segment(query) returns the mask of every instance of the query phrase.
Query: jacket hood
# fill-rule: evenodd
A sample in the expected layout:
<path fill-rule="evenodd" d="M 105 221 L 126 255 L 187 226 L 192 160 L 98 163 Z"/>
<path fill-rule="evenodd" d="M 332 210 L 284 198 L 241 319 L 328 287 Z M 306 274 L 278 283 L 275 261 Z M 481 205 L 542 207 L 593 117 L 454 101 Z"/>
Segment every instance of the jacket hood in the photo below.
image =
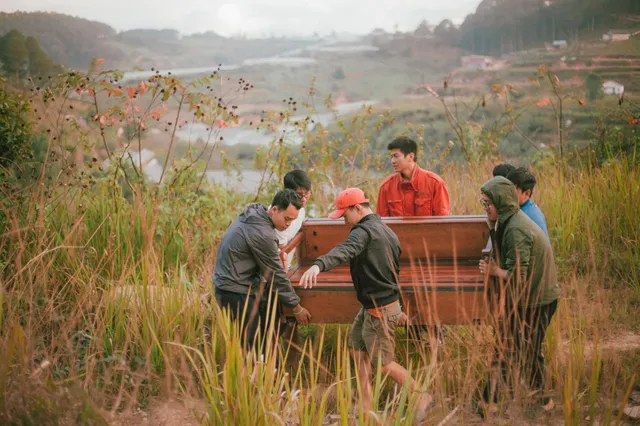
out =
<path fill-rule="evenodd" d="M 496 207 L 498 214 L 498 222 L 503 224 L 520 209 L 516 189 L 512 182 L 506 178 L 501 176 L 497 176 L 486 182 L 481 188 L 481 192 L 487 195 L 492 202 Z"/>
<path fill-rule="evenodd" d="M 274 227 L 271 219 L 268 214 L 265 206 L 257 203 L 252 203 L 246 205 L 242 212 L 240 213 L 239 218 L 240 222 L 244 223 L 253 224 L 261 224 L 268 225 Z"/>

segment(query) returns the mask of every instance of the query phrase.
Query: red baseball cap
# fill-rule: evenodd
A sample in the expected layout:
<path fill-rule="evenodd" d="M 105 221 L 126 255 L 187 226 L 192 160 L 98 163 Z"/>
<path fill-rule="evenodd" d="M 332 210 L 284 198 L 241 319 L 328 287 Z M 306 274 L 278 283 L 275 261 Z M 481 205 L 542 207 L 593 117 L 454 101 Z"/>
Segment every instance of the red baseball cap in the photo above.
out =
<path fill-rule="evenodd" d="M 348 208 L 356 205 L 369 202 L 369 200 L 365 195 L 363 191 L 358 188 L 348 188 L 340 193 L 337 197 L 335 202 L 336 210 L 329 214 L 329 219 L 338 219 L 342 217 Z"/>

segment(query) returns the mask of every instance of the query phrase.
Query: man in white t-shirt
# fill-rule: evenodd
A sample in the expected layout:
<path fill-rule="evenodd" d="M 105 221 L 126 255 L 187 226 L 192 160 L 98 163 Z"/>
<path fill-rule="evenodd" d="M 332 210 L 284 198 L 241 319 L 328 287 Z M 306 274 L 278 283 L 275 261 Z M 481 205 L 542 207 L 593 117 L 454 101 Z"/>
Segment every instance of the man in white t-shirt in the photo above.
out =
<path fill-rule="evenodd" d="M 284 175 L 284 188 L 294 190 L 297 194 L 302 206 L 299 212 L 297 219 L 290 224 L 290 226 L 283 231 L 275 230 L 278 240 L 280 250 L 293 239 L 300 230 L 306 217 L 306 213 L 305 208 L 311 195 L 311 182 L 307 173 L 302 170 L 294 170 Z M 283 262 L 285 271 L 289 269 L 293 260 L 294 250 L 287 256 L 282 250 L 279 255 Z"/>

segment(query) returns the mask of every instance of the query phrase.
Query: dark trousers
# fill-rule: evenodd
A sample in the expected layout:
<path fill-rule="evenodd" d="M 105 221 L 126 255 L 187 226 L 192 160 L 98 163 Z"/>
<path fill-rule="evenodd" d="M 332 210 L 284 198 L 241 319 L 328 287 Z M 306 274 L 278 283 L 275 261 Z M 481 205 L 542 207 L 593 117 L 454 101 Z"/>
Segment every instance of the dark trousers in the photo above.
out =
<path fill-rule="evenodd" d="M 527 380 L 527 385 L 533 390 L 543 391 L 544 387 L 544 374 L 545 362 L 542 348 L 548 326 L 557 309 L 557 300 L 547 305 L 528 308 L 520 308 L 508 316 L 498 331 L 498 340 L 493 371 L 500 369 L 503 383 L 508 386 L 511 382 L 509 378 L 511 372 L 518 368 Z M 486 402 L 491 401 L 498 402 L 499 386 L 494 390 L 491 389 L 492 378 L 490 373 L 489 382 L 485 388 L 483 397 Z M 540 399 L 543 404 L 548 403 L 548 398 L 544 397 Z"/>
<path fill-rule="evenodd" d="M 248 349 L 252 348 L 258 341 L 259 336 L 265 336 L 269 326 L 273 311 L 268 304 L 267 300 L 259 297 L 254 294 L 250 295 L 230 292 L 225 290 L 215 289 L 215 294 L 216 300 L 220 308 L 229 312 L 232 320 L 240 327 L 241 337 L 244 347 Z M 281 312 L 281 306 L 275 307 L 274 329 L 274 333 L 279 333 L 279 329 Z"/>

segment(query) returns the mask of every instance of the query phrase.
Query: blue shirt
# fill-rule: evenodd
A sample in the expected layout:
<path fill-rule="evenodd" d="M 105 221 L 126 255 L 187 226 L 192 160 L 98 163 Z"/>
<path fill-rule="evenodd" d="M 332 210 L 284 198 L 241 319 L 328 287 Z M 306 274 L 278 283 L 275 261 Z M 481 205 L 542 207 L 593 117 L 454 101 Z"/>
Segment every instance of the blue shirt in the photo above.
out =
<path fill-rule="evenodd" d="M 544 215 L 540 209 L 534 202 L 529 199 L 524 204 L 520 206 L 520 209 L 534 222 L 543 230 L 550 242 L 546 221 Z"/>

